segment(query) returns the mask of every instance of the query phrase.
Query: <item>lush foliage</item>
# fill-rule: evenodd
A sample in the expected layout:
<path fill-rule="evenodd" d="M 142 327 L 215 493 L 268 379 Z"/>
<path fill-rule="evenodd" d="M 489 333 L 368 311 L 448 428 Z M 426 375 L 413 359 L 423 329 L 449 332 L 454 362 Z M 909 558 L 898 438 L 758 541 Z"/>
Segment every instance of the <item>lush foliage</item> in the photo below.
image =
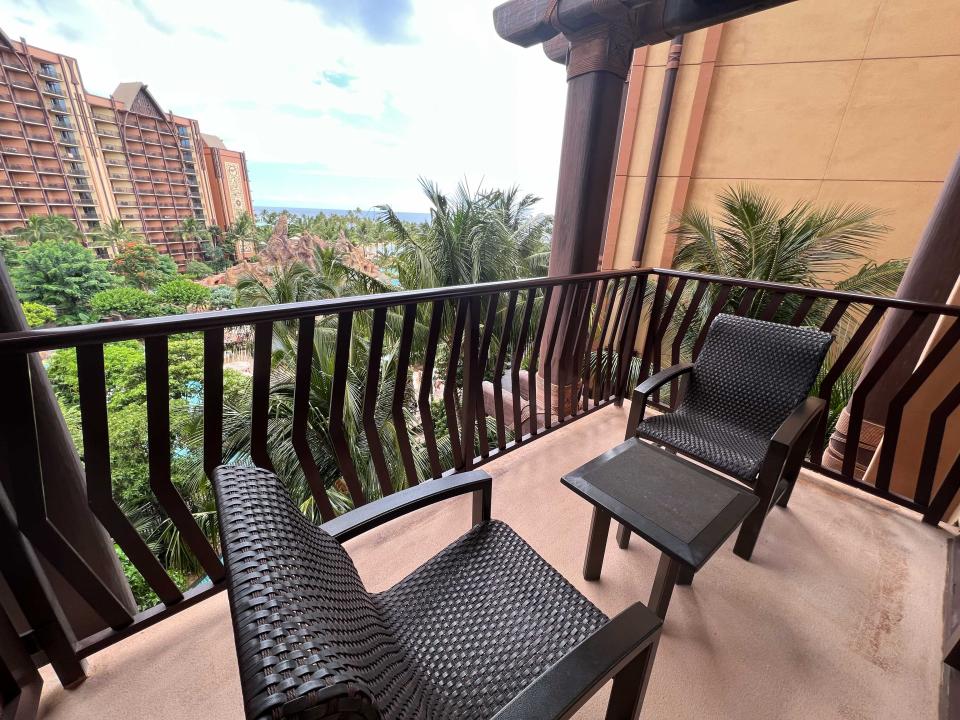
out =
<path fill-rule="evenodd" d="M 162 301 L 174 307 L 184 310 L 206 306 L 210 300 L 211 292 L 209 288 L 189 280 L 178 278 L 163 283 L 156 289 L 156 296 Z"/>
<path fill-rule="evenodd" d="M 176 277 L 177 271 L 176 265 L 170 257 L 160 253 L 152 246 L 141 242 L 129 241 L 120 245 L 117 255 L 112 259 L 112 270 L 126 281 L 132 287 L 143 289 L 152 289 L 160 284 Z"/>
<path fill-rule="evenodd" d="M 107 270 L 103 261 L 97 260 L 93 252 L 74 240 L 46 239 L 35 242 L 20 254 L 19 263 L 14 269 L 13 278 L 21 301 L 31 301 L 54 307 L 60 324 L 68 324 L 85 319 L 90 308 L 89 303 L 93 295 L 113 285 L 114 280 Z"/>
<path fill-rule="evenodd" d="M 390 206 L 381 206 L 381 220 L 393 230 L 398 251 L 392 259 L 403 288 L 436 287 L 502 280 L 520 277 L 533 277 L 545 274 L 549 257 L 549 238 L 552 228 L 552 218 L 532 213 L 532 209 L 539 200 L 536 196 L 520 194 L 517 188 L 490 191 L 472 190 L 465 184 L 459 184 L 451 198 L 431 182 L 421 178 L 421 186 L 431 205 L 430 221 L 421 227 L 402 223 Z"/>
<path fill-rule="evenodd" d="M 28 218 L 23 227 L 14 230 L 9 234 L 15 242 L 23 244 L 31 244 L 47 240 L 73 240 L 78 242 L 83 238 L 74 222 L 68 218 L 60 215 L 45 216 L 35 215 Z"/>
<path fill-rule="evenodd" d="M 96 246 L 108 248 L 116 255 L 121 247 L 130 243 L 145 243 L 144 238 L 140 235 L 128 229 L 123 223 L 122 219 L 111 219 L 106 226 L 101 227 L 92 237 L 92 241 Z"/>
<path fill-rule="evenodd" d="M 186 264 L 184 274 L 188 277 L 195 280 L 204 278 L 214 274 L 214 269 L 207 263 L 200 261 L 191 261 Z"/>
<path fill-rule="evenodd" d="M 53 324 L 56 319 L 56 314 L 53 309 L 45 305 L 35 302 L 28 301 L 21 304 L 24 315 L 28 325 L 31 328 L 37 328 Z"/>
<path fill-rule="evenodd" d="M 168 307 L 152 293 L 133 287 L 118 287 L 102 291 L 94 295 L 91 299 L 91 308 L 100 320 L 114 319 L 128 319 L 150 317 L 164 314 Z"/>
<path fill-rule="evenodd" d="M 212 309 L 222 310 L 232 308 L 236 306 L 237 298 L 237 294 L 233 287 L 224 285 L 214 287 L 211 291 L 209 304 Z"/>

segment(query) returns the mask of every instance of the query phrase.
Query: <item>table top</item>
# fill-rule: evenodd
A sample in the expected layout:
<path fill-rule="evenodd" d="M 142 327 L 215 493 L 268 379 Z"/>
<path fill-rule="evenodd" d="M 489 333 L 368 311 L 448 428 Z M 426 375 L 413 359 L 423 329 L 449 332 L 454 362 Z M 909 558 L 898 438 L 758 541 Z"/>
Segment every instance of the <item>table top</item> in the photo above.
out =
<path fill-rule="evenodd" d="M 699 569 L 741 523 L 759 501 L 749 488 L 656 446 L 638 439 L 631 438 L 564 476 L 560 482 L 593 504 L 600 507 L 666 554 Z"/>

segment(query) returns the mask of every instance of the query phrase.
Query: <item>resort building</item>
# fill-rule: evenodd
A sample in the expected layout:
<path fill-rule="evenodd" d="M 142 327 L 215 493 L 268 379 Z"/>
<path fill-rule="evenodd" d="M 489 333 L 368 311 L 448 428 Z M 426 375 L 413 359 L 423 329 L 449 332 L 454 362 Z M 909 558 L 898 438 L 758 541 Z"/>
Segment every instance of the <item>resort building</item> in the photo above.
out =
<path fill-rule="evenodd" d="M 253 212 L 244 153 L 226 149 L 219 138 L 200 133 L 198 121 L 164 111 L 143 82 L 120 83 L 109 98 L 86 92 L 76 59 L 12 40 L 0 31 L 0 234 L 9 233 L 35 215 L 61 215 L 73 220 L 86 236 L 115 218 L 182 265 L 200 255 L 199 243 L 179 231 L 184 221 L 191 218 L 204 225 L 227 225 L 243 212 Z"/>
<path fill-rule="evenodd" d="M 675 248 L 670 219 L 692 205 L 716 212 L 716 195 L 727 187 L 743 184 L 759 189 L 788 208 L 798 201 L 809 201 L 818 206 L 853 203 L 881 210 L 880 221 L 891 228 L 873 253 L 876 261 L 912 256 L 955 156 L 960 129 L 960 32 L 960 6 L 952 0 L 930 0 L 921 3 L 851 0 L 839 6 L 830 0 L 805 0 L 709 27 L 668 42 L 637 48 L 633 53 L 601 264 L 604 269 L 646 265 L 671 267 Z"/>

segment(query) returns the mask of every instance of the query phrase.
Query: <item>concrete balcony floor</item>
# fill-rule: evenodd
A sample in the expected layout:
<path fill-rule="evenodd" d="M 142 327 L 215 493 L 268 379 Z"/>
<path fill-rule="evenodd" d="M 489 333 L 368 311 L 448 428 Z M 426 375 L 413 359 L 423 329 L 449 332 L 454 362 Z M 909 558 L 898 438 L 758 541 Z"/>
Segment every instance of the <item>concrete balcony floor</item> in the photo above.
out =
<path fill-rule="evenodd" d="M 817 476 L 804 474 L 787 509 L 773 509 L 750 564 L 733 555 L 731 538 L 689 586 L 674 592 L 642 717 L 664 719 L 754 718 L 872 720 L 876 718 L 920 720 L 939 717 L 944 592 L 948 531 L 923 525 L 914 514 Z M 89 658 L 89 679 L 75 691 L 62 690 L 47 667 L 40 716 L 50 720 L 120 718 L 241 718 L 243 714 L 226 593 L 221 594 Z M 601 581 L 585 582 L 580 574 L 591 508 L 559 483 L 559 476 L 615 445 L 622 437 L 627 410 L 609 407 L 486 465 L 494 480 L 493 515 L 507 522 L 609 616 L 638 599 L 646 601 L 659 555 L 652 547 L 634 538 L 628 551 L 619 551 L 611 534 Z M 460 498 L 394 522 L 346 544 L 370 590 L 388 588 L 468 528 L 469 500 Z M 606 689 L 579 711 L 578 718 L 603 718 Z"/>

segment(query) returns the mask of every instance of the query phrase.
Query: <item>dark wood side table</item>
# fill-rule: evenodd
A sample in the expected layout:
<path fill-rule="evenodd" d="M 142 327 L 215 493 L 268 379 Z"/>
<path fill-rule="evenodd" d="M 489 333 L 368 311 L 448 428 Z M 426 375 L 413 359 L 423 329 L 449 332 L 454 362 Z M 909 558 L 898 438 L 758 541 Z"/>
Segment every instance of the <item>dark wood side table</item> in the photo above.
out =
<path fill-rule="evenodd" d="M 742 522 L 758 502 L 757 497 L 746 487 L 649 443 L 636 439 L 629 439 L 563 477 L 560 482 L 594 505 L 583 572 L 584 579 L 596 581 L 600 576 L 611 518 L 615 518 L 662 552 L 648 605 L 659 617 L 664 618 L 675 585 L 692 583 L 693 576 Z"/>

